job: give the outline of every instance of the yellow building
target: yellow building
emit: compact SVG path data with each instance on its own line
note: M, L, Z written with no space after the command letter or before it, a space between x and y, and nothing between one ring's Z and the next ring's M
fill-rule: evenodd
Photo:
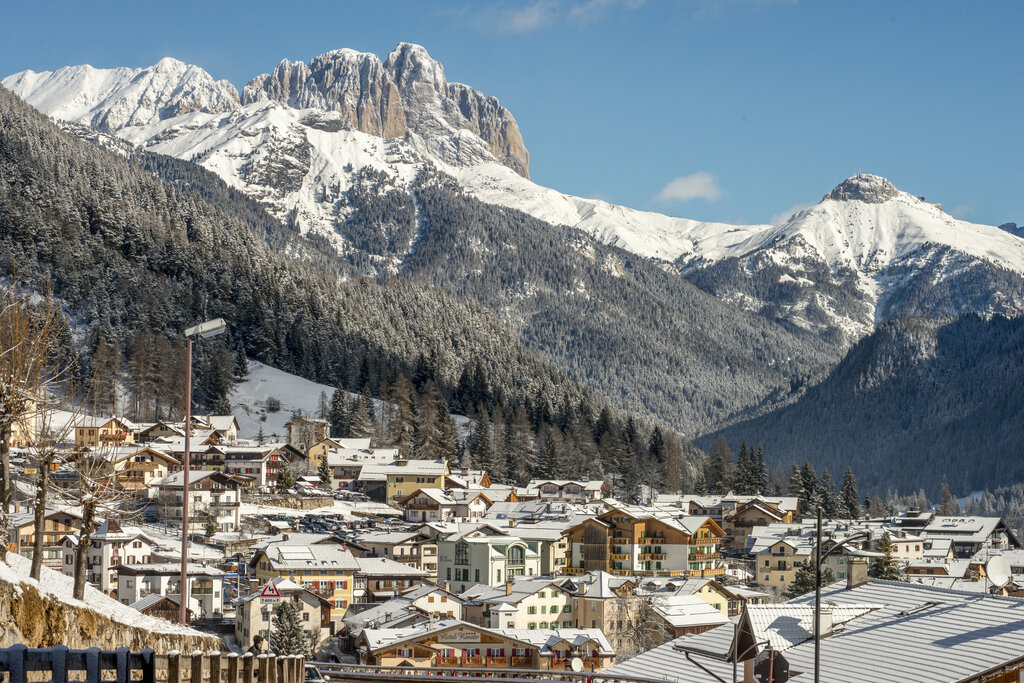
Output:
M294 545L284 542L270 544L264 549L258 550L248 565L261 586L271 579L285 578L329 600L331 604L332 619L339 621L353 601L353 594L356 572L360 570L360 565L350 551L338 544Z
M811 557L812 551L811 540L800 537L781 538L755 555L755 561L757 581L760 585L786 589L794 581L796 570Z
M446 477L451 473L446 460L415 460L399 459L382 466L368 466L376 468L383 468L387 480L386 495L386 502L393 504L420 489L435 488L444 488Z
M76 445L80 447L90 447L129 444L135 443L135 424L121 418L113 417L106 418L88 417L79 421L75 427L75 437Z

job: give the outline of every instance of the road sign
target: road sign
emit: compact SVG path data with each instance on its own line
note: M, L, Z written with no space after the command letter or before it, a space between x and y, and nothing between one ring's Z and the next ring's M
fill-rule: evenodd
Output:
M260 600L261 604L274 604L280 602L281 596L279 591L271 579L263 588L260 593Z

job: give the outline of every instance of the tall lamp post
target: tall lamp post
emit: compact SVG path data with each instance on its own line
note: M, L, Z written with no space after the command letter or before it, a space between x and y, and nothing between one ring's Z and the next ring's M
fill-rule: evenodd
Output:
M817 509L816 522L816 553L815 576L814 630L814 682L819 683L820 678L820 643L821 637L820 630L821 572L823 563L828 556L850 543L862 539L869 539L873 536L870 531L858 532L832 547L826 552L822 553L822 509L819 505Z
M187 623L188 584L187 579L188 547L188 523L190 464L191 406L192 400L192 337L207 338L223 333L226 329L226 323L221 317L200 324L185 330L187 345L187 354L185 384L185 402L186 406L183 469L182 519L182 535L179 588L180 610L179 622L183 625Z

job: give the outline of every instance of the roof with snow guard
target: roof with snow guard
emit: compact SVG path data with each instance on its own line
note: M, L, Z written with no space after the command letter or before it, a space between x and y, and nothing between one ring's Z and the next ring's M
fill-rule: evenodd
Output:
M821 641L821 683L858 683L893 679L895 671L904 683L956 683L980 679L980 675L1000 669L1004 664L1023 661L1021 630L1024 625L1024 600L907 583L872 580L858 588L848 589L841 582L823 589L822 600L833 603L833 616L837 610L863 611L867 606L877 606L843 623L841 629ZM686 659L685 647L693 659L722 679L731 680L732 666L727 660L735 629L725 626L697 635L684 636L601 672L605 675L645 676L711 683L716 679ZM750 606L751 613L763 606L755 618L755 627L780 648L790 664L791 681L813 681L814 651L808 619L814 596L806 596L782 605ZM783 608L801 607L803 611L783 612Z

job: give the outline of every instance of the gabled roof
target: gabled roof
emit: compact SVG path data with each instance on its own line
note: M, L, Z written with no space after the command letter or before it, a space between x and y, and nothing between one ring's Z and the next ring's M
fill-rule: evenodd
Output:
M846 683L891 680L895 671L903 683L954 683L972 679L1021 658L1021 624L1024 619L1024 600L907 583L872 580L854 589L846 589L843 582L822 589L823 604L834 603L838 606L880 606L845 623L841 629L821 641L821 683ZM714 679L690 662L678 647L704 652L728 653L734 629L725 626L696 636L686 636L603 671L602 675L647 676L711 683ZM800 627L813 604L813 594L784 604L765 607L799 606L805 611L788 614L785 628L781 623L772 637L792 644L783 652L793 671L806 672L795 681L808 677L814 666L814 647L807 628ZM715 657L692 654L691 658L725 679L731 677L732 665ZM770 612L761 615L761 620L769 619Z

